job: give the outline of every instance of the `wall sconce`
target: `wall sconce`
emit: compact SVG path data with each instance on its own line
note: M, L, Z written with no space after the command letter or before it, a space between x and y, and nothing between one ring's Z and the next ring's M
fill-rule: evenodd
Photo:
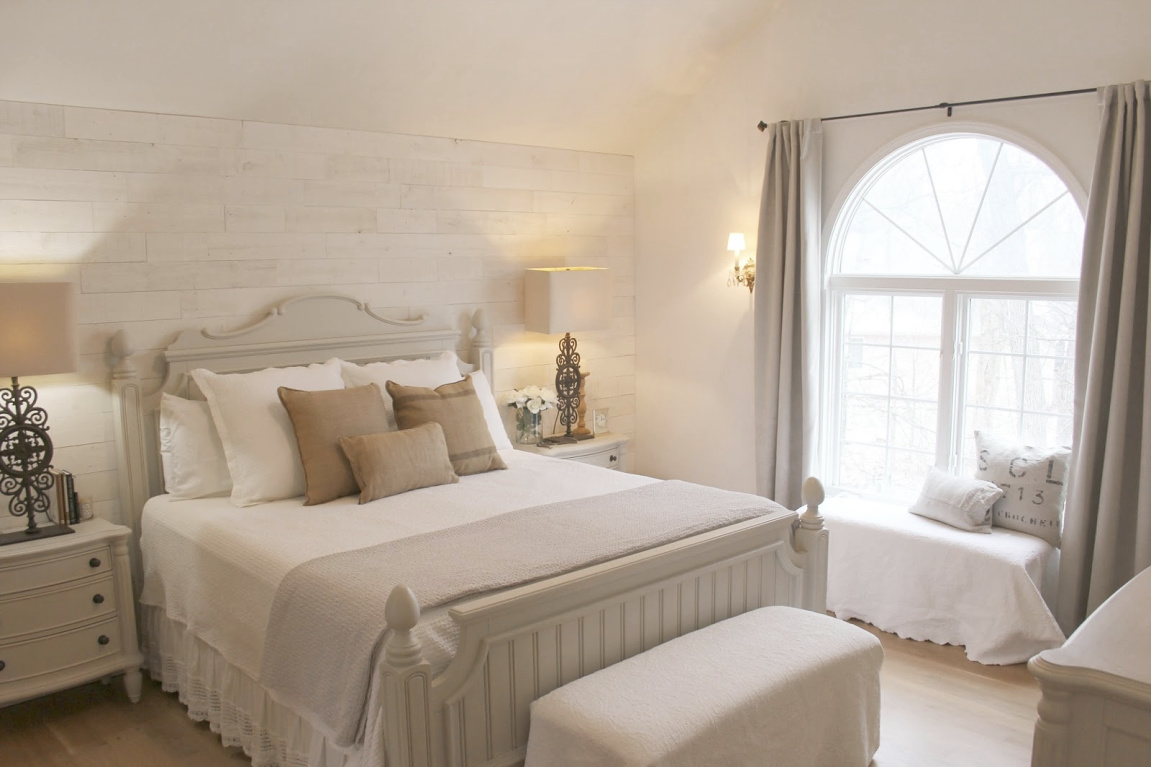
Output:
M748 288L749 292L753 291L755 276L755 260L753 256L741 258L739 254L746 249L745 239L743 233L730 233L728 242L727 249L735 254L733 270L729 275L727 283L729 287L744 285Z

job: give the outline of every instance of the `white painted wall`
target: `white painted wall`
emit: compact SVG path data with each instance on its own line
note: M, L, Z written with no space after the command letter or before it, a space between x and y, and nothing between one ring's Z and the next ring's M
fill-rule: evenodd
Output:
M79 284L80 371L72 375L21 379L39 389L57 451L54 464L76 473L79 495L95 502L97 514L116 521L119 511L105 347L114 330L125 327L140 350L137 367L158 382L157 352L185 327L233 328L282 298L319 289L351 295L402 317L426 308L451 314L463 330L472 309L485 306L495 326L497 390L552 382L557 337L523 333L522 274L526 266L578 264L610 267L614 275L613 328L579 335L592 407L609 406L613 431L632 433L634 405L633 183L632 157L470 141L0 101L0 280L70 280Z
M636 301L638 470L651 475L682 478L752 492L755 483L752 411L752 312L747 290L725 287L731 259L725 248L728 231L745 231L753 249L766 141L754 127L759 120L776 121L1097 86L1151 77L1151 49L1145 37L1151 26L1151 4L1140 0L1018 0L1007 4L996 0L877 0L864 4L835 0L785 3L767 24L747 33L692 102L667 120L636 152ZM1045 146L1087 189L1094 159L1097 111L1094 95L957 110L953 121L983 121L1012 130ZM846 187L879 151L913 130L948 121L941 111L832 123L825 127L824 209L829 214Z

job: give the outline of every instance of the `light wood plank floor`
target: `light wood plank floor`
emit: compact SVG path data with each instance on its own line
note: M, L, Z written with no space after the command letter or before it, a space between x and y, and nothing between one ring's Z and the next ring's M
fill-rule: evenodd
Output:
M882 744L872 767L1028 767L1038 694L1038 687L1023 666L988 667L966 661L962 649L905 640L860 624L881 638L886 654L882 677ZM129 704L118 681L110 687L95 683L0 710L0 765L42 767L234 767L247 763L240 749L225 749L205 724L190 721L174 695L161 692L158 684L146 680L140 704Z

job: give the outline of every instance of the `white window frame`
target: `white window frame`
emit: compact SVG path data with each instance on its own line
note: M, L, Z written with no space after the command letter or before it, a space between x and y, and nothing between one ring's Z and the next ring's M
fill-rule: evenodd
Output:
M870 157L845 184L827 219L830 223L824 243L823 360L822 364L819 466L822 477L838 477L841 401L839 385L843 371L843 308L847 294L942 296L939 387L935 465L942 470L957 471L964 437L957 428L963 423L962 405L966 375L960 330L967 327L969 299L986 297L1029 300L1078 300L1079 279L930 276L846 275L837 273L846 231L844 217L855 212L847 207L859 185L874 171L880 171L899 159L893 156L913 143L949 135L976 135L1014 144L1044 162L1064 182L1081 213L1086 214L1086 193L1076 178L1056 156L1032 139L994 125L957 121L912 132L890 142ZM831 482L832 491L844 489Z

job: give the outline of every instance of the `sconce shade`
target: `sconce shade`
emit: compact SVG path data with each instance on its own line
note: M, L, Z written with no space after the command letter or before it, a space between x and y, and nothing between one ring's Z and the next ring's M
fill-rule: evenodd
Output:
M525 270L525 330L550 334L609 329L611 324L611 278L609 269L593 267L564 267L560 268L532 268Z
M745 240L743 233L730 233L727 248L728 251L741 252L746 249Z
M77 344L74 288L71 283L0 283L0 378L24 377L72 372L76 369Z

